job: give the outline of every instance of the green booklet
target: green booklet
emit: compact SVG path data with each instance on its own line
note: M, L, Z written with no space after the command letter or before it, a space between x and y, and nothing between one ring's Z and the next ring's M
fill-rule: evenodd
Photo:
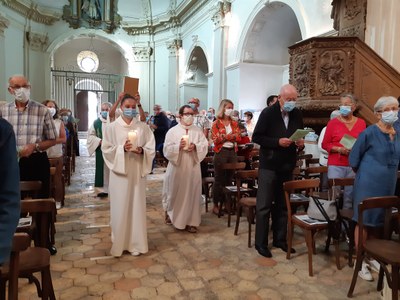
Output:
M305 137L311 130L307 129L297 129L289 138L290 140L295 141L299 140Z
M352 149L357 139L352 136L348 135L349 134L344 134L344 135L340 141L340 145L341 143L344 147L348 149Z

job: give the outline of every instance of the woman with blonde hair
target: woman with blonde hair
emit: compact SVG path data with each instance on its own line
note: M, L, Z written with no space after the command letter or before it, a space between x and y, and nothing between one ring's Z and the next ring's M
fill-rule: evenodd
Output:
M219 214L219 202L224 200L223 187L227 185L231 185L233 175L233 171L223 170L222 168L222 164L227 163L233 163L237 161L237 157L236 153L238 149L237 144L241 139L241 135L238 122L233 120L231 117L234 105L232 101L224 98L221 102L217 111L216 122L215 120L212 126L212 140L214 144L214 159L215 181L213 188L213 194L214 204L213 213L217 215Z

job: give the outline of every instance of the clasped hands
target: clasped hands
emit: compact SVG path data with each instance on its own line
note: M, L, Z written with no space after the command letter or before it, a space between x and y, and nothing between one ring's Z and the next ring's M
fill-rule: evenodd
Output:
M143 148L141 147L136 147L136 149L134 149L132 143L128 140L127 139L124 145L124 151L127 152L132 152L138 154L142 154L143 152Z
M186 145L186 141L183 139L181 139L179 146L179 151L184 150L184 148ZM187 150L184 151L191 152L193 151L196 150L196 145L192 143L191 142Z

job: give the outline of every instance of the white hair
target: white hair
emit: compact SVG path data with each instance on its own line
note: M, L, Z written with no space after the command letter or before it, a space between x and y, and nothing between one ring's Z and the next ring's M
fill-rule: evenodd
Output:
M374 106L374 112L381 112L385 106L394 104L398 105L398 102L396 98L392 96L381 96L377 101Z

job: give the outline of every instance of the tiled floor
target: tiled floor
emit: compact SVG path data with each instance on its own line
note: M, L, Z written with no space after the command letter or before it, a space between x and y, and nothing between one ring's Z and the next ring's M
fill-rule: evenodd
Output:
M147 196L147 206L149 253L136 257L126 254L119 258L108 257L110 248L109 207L108 199L100 199L93 196L94 166L94 159L82 156L77 158L77 169L72 178L72 184L67 189L66 206L58 211L56 242L58 252L51 260L52 277L57 299L190 299L345 299L353 271L347 265L340 271L336 269L333 256L322 252L323 246L321 242L317 246L318 255L314 256L314 277L308 277L307 252L302 234L297 231L294 243L297 252L290 260L286 260L285 255L280 249L272 249L273 258L269 259L259 256L254 249L247 247L247 225L244 219L240 226L238 236L234 236L232 227L227 227L226 216L219 219L211 213L203 213L202 223L197 234L177 231L172 227L164 224L160 193L164 169L155 169L155 175L148 175ZM376 282L369 283L359 279L356 285L355 299L381 299L376 290ZM20 278L20 299L37 299L35 287Z

